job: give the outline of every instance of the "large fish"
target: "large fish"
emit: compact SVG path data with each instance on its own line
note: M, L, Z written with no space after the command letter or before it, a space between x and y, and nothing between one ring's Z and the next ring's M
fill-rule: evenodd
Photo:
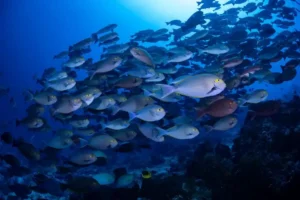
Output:
M172 86L173 85L168 85L158 84L163 89L161 90L162 94L161 97L163 98L175 92L180 94L186 96L197 98L202 98L216 95L220 93L225 89L226 85L223 80L218 77L218 76L211 74L197 74L199 75L190 76L186 77L178 83Z

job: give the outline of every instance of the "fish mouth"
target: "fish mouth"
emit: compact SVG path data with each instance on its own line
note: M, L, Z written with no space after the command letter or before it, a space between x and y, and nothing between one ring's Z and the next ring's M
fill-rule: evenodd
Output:
M230 126L234 125L234 122L233 121L229 123Z

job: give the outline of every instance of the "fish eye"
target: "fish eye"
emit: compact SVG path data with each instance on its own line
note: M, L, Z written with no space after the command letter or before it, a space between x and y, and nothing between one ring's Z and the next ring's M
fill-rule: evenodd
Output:
M218 78L218 79L215 80L216 83L220 82L222 80Z
M119 56L118 58L117 56L113 58L113 61L118 61L119 60Z

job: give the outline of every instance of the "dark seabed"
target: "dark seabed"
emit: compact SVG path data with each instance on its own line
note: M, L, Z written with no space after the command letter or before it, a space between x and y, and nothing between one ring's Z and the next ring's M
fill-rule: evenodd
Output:
M0 101L1 105L0 126L0 199L22 199L135 200L283 200L300 199L299 187L300 183L300 78L297 73L300 62L300 0L183 0L102 0L67 0L61 1L31 0L12 0L0 2L1 36Z

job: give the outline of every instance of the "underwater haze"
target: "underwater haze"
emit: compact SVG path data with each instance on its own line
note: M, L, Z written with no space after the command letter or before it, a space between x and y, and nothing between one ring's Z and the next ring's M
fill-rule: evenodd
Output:
M0 199L8 199L14 196L20 199L102 199L106 200L125 199L155 200L166 199L228 200L241 199L288 199L295 195L300 198L295 186L300 184L300 121L298 115L300 108L299 98L300 88L300 0L85 0L52 0L12 0L0 2L1 36L0 101L1 105L0 128Z

